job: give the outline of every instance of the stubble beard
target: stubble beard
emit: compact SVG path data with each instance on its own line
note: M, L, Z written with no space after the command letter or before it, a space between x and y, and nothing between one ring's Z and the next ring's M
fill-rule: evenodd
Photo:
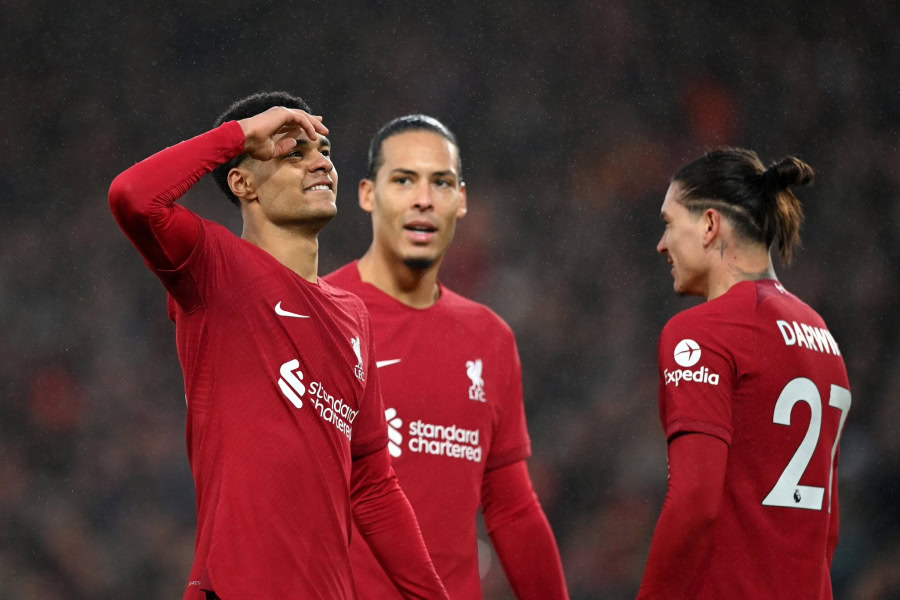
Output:
M408 257L403 259L403 264L411 270L420 271L424 271L430 269L436 262L434 259L425 257Z

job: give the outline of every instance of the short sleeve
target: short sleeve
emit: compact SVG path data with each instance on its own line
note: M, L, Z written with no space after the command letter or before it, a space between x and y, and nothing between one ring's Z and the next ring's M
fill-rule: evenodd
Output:
M500 347L495 358L500 366L502 386L498 390L499 394L494 436L486 463L486 469L498 468L529 457L531 453L531 444L528 432L523 399L521 363L516 343L511 331L507 330L504 342Z
M690 432L703 433L717 437L730 445L733 431L732 416L732 392L736 369L733 356L722 342L728 338L728 331L719 324L711 323L688 312L678 315L667 324L662 333L659 346L659 396L661 420L667 440L680 433Z
M354 426L351 447L352 458L357 459L368 455L386 446L388 441L387 426L376 365L376 357L374 343L374 334L369 316L365 308L361 306L362 316L367 334L368 344L367 360L365 366L366 384L359 410L358 423Z

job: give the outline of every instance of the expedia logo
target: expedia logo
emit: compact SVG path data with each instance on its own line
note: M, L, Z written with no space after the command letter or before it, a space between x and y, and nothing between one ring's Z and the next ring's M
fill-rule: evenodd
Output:
M701 350L698 343L691 339L682 339L676 346L674 352L674 359L679 366L686 367L692 367L700 360L701 354Z
M669 371L668 369L664 370L665 382L665 386L674 383L677 387L681 381L690 381L715 385L719 385L719 374L713 373L706 367L702 367L694 372L688 369Z
M711 373L707 367L701 367L700 369L692 371L687 368L670 372L668 369L664 370L665 386L674 383L677 387L681 381L690 381L718 385L719 381L719 374ZM698 343L691 339L683 339L676 346L673 353L675 362L681 367L691 367L697 364L701 358L702 352Z

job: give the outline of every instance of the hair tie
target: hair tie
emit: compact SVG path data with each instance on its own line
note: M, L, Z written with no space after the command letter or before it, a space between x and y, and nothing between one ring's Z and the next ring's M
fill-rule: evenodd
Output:
M762 175L763 186L766 191L776 192L781 187L779 184L779 174L776 166L771 166Z

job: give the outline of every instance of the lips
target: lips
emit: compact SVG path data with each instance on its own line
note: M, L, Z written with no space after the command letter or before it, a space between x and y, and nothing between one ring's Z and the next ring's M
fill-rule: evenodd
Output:
M437 226L425 219L415 219L404 224L403 228L406 232L410 240L414 243L426 244L432 241L436 237L438 230Z
M333 192L333 182L329 180L321 180L304 187L304 191L329 191Z

